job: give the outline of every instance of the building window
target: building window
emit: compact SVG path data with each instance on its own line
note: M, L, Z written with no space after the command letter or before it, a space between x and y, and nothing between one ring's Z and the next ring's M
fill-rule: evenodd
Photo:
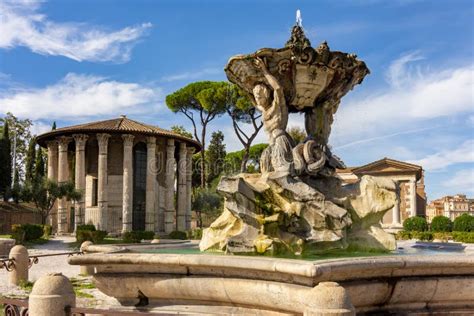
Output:
M91 206L97 206L98 204L98 179L94 178L93 180L92 178L92 193L91 202Z

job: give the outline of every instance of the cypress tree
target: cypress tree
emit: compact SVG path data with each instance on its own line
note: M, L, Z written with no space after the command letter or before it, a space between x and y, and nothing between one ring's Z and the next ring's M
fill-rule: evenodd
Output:
M45 174L45 163L43 150L40 147L36 154L35 171L35 179L39 181L40 181L44 178Z
M32 138L29 143L29 145L26 158L25 171L25 182L32 181L33 178L34 180L36 157L36 139Z
M52 130L56 130L56 122L54 121L52 126Z
M0 141L0 195L2 195L4 200L7 202L10 196L12 180L12 166L11 147L11 143L9 135L9 130L8 121L4 122L2 137Z

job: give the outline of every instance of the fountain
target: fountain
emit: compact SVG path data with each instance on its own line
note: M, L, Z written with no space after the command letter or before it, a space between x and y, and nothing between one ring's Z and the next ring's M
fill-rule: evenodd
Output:
M285 47L281 49L264 48L252 54L235 56L230 59L225 69L228 79L248 94L257 109L262 112L262 118L269 143L260 160L261 174L242 174L232 177L223 177L217 189L225 198L225 211L204 233L200 246L201 250L224 251L232 253L286 253L299 254L335 249L395 250L396 245L394 236L385 232L379 224L385 213L393 207L396 198L394 182L365 175L358 184L344 186L334 170L345 167L343 162L331 152L328 141L333 119L342 97L362 81L369 71L364 62L357 59L355 55L330 50L326 42L321 43L317 48L313 48L303 32L300 11L297 11L297 22ZM307 138L303 143L296 144L286 132L289 112L304 113Z
M394 183L365 176L356 184L344 186L334 170L344 166L343 162L331 152L328 142L333 117L342 98L370 72L364 63L354 55L331 51L326 41L314 49L304 34L300 13L285 47L280 49L262 49L253 54L231 57L225 69L228 78L248 94L262 115L270 146L261 156L261 174L242 174L222 179L217 189L225 198L225 211L204 233L200 246L204 254L183 254L133 253L133 247L83 245L82 249L87 255L68 258L70 264L83 266L90 272L97 287L104 293L117 299L120 305L113 308L170 313L280 315L352 315L356 313L410 313L414 312L465 313L474 310L474 257L467 255L436 256L402 255L310 261L262 256L241 256L237 254L257 253L271 255L285 254L298 255L335 249L362 249L388 251L396 248L395 238L381 229L379 221L393 205L396 198ZM308 139L296 145L286 131L289 112L304 113ZM234 254L230 255L207 254L210 250Z

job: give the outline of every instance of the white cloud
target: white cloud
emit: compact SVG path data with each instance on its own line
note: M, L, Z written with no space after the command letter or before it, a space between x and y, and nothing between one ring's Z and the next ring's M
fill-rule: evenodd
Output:
M45 15L38 13L40 6L40 2L34 1L16 1L0 0L0 48L9 49L19 46L27 47L36 53L44 55L64 56L77 61L86 61L103 62L107 61L120 62L127 62L130 58L131 50L139 38L152 26L149 22L137 26L127 27L117 31L106 31L97 26L83 23L57 23L50 20Z
M412 129L417 122L443 117L451 117L462 114L474 112L474 65L470 64L463 67L434 71L422 71L418 68L410 70L408 63L422 59L420 53L410 53L393 62L390 66L387 75L390 84L387 88L379 90L364 98L343 103L336 114L332 137L336 137L339 143L352 141L361 138L377 136L382 132L401 131L406 128Z
M450 188L452 193L474 193L474 169L466 169L457 171L453 177L442 184L445 187Z
M67 118L72 119L91 116L129 113L137 110L139 106L156 101L162 91L134 83L127 83L115 81L102 77L70 73L57 83L41 89L27 89L12 91L0 96L1 112L11 112L20 117L26 117L34 120L41 119L52 119Z
M38 135L42 134L51 130L52 126L44 123L40 121L34 121L32 126L31 127L31 133L34 135Z
M452 148L444 150L421 159L410 161L415 164L420 165L426 170L437 170L445 168L458 163L474 163L474 140L466 140L462 145L457 148L452 149Z
M223 73L223 69L213 68L207 68L202 70L193 72L186 72L178 74L166 76L162 78L161 77L161 81L166 82L179 81L190 80L194 80L209 75L215 75L221 73Z

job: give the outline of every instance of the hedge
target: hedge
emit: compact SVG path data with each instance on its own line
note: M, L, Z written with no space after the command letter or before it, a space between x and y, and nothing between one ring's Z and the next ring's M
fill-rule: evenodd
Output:
M79 244L85 241L91 241L94 243L99 243L103 241L107 235L107 231L95 230L76 230L76 240Z
M44 229L43 225L33 224L15 224L13 225L12 226L12 236L17 242L18 243L22 243L25 241L30 241L40 239L44 234Z
M452 229L453 224L451 220L448 217L439 215L441 216L436 216L432 219L431 224L431 231L436 232L450 232Z
M428 226L427 222L425 218L418 216L414 216L416 217L411 217L406 219L403 223L403 226L405 231L416 231L421 232L426 231L428 230Z
M124 242L127 243L140 243L142 239L143 240L150 240L154 238L155 233L152 231L131 231L129 232L125 232L122 236Z
M76 229L76 231L96 231L96 227L94 225L90 224L87 224L83 225L78 225Z
M183 231L173 231L169 234L169 238L174 239L186 240L188 237L187 238L187 233Z
M458 242L469 243L474 243L474 232L452 232L453 241L454 240Z
M199 240L202 239L203 230L199 228L195 228L197 229L194 229L187 231L187 239Z
M465 213L458 217L454 220L453 231L464 232L474 232L474 216L472 216L466 213Z

